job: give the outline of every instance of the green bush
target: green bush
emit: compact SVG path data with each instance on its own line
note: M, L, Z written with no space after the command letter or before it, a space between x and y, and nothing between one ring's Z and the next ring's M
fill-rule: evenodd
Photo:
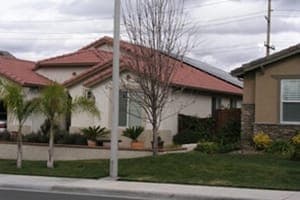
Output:
M223 144L234 144L240 142L241 138L241 125L240 121L229 121L225 126L218 131L216 140L217 138L218 143Z
M219 153L226 153L239 150L241 149L241 147L240 143L231 143L227 144L219 144Z
M180 144L197 143L200 141L207 141L212 140L213 136L215 132L215 120L212 118L201 118L190 116L183 115L179 115L179 131L173 138L173 142L176 144Z
M72 134L64 130L60 130L55 133L54 143L57 144L61 144L80 145L86 145L86 139L87 139L84 135L76 133ZM33 133L25 135L24 134L23 140L24 138L24 142L35 143L48 143L49 141L49 137L41 132L37 132L39 133Z
M287 141L281 140L276 140L278 141L274 141L266 150L268 153L281 155L286 156L291 156L294 152L294 146Z
M300 161L300 144L296 144L298 145L295 145L295 149L293 154L291 158L292 160L296 161Z
M217 143L213 142L203 142L199 143L195 149L197 151L199 151L203 153L211 154L218 153L219 151L219 147Z
M176 144L183 144L198 143L201 139L201 135L200 133L195 131L185 130L180 133L176 134L173 138L173 142Z
M0 133L0 141L11 141L12 138L11 137L10 133L7 131L3 131L5 132Z
M48 143L49 139L48 135L41 133L43 132L39 132L37 133L33 133L25 135L23 137L24 142L35 143Z
M87 144L87 140L86 136L83 135L78 133L69 134L68 132L64 132L66 133L61 133L59 136L59 138L57 138L55 143L58 144L62 144L79 145L85 145Z

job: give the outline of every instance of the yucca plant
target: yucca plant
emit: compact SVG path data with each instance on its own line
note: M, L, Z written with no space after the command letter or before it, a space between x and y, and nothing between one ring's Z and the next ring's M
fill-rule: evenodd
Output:
M86 136L88 140L96 141L98 137L104 137L108 135L109 133L109 131L104 127L101 128L100 126L91 126L93 127L89 126L91 127L81 129L82 133Z
M133 140L133 141L137 141L137 138L141 135L144 130L144 128L140 126L134 126L126 128L123 132L123 135Z

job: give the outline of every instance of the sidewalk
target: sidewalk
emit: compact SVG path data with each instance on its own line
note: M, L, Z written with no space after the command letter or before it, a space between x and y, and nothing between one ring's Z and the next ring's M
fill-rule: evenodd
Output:
M230 188L220 187L197 186L170 184L163 184L147 183L133 182L113 181L102 179L103 180L78 179L47 177L30 176L8 175L4 175L0 174L0 188L4 189L27 190L33 190L47 192L56 192L79 193L120 197L130 197L148 199L180 199L191 200L195 199L204 200L250 200L300 200L300 192L267 190L247 189Z

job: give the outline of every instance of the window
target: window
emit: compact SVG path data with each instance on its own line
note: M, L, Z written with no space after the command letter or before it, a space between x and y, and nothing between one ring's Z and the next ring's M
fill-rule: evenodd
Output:
M141 116L141 112L142 110L140 105L136 103L133 99L128 98L129 95L127 91L120 91L119 96L119 126L127 127L136 126L141 126L142 122Z
M300 123L300 79L284 79L286 80L281 80L281 122L284 123Z
M233 98L231 98L230 101L230 108L237 108L237 99Z

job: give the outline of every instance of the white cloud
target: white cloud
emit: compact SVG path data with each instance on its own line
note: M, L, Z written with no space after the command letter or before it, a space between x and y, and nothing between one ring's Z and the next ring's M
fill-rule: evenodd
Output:
M10 0L8 1L1 1L0 14L0 49L9 51L18 57L25 59L37 60L76 50L90 42L104 35L112 35L113 23L113 1L102 0ZM194 0L188 0L185 11L190 15L190 20L200 26L200 32L198 40L202 42L192 52L193 56L223 69L228 70L241 64L265 55L263 45L265 39L266 23L264 18L266 7L266 1L260 0L208 0L204 1ZM272 43L276 46L278 50L300 42L299 36L300 30L300 11L291 11L300 7L300 0L274 0L273 3L274 10L272 24Z

